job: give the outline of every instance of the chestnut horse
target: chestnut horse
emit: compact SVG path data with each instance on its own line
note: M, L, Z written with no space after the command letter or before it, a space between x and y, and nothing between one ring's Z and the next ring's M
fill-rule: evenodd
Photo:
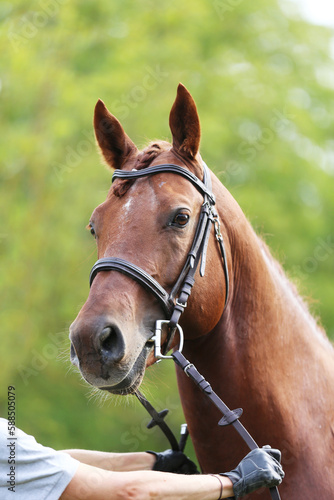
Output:
M244 411L241 421L260 445L268 444L281 449L286 478L280 488L282 499L330 500L334 498L334 351L332 345L264 243L255 233L236 201L211 171L211 180L225 245L230 284L228 299L225 307L226 284L222 259L213 231L210 233L204 278L196 273L196 282L180 322L185 334L184 354L195 365L230 408L243 407ZM141 268L154 278L164 289L170 292L182 269L193 240L204 197L189 180L169 172L163 172L134 180L115 179L106 200L94 210L88 225L97 242L98 258L111 257L121 258ZM131 394L139 387L146 367L154 362L151 339L156 320L167 317L159 300L139 283L121 272L103 272L96 274L87 300L70 329L72 363L79 367L82 375L93 386L118 394ZM170 115L172 144L156 141L140 152L124 131L120 123L106 108L101 100L95 107L94 125L97 141L106 162L111 168L132 171L163 164L174 164L185 168L203 180L203 163L199 154L200 124L195 103L186 88L180 84ZM192 382L178 369L178 385L183 408L198 459L203 471L214 473L231 469L248 451L233 429L217 427L221 415ZM253 493L252 498L268 498L268 492Z

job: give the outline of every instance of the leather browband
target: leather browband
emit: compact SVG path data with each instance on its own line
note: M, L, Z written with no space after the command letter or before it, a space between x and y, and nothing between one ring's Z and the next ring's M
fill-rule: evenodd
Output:
M205 184L199 179L191 172L184 168L180 166L172 164L162 164L154 166L145 168L141 170L137 170L125 171L117 169L114 172L112 178L112 182L118 178L126 180L127 179L134 179L156 174L161 173L174 173L182 176L191 182L201 193L209 198L212 205L216 204L215 203L215 197ZM204 170L205 173L205 167Z

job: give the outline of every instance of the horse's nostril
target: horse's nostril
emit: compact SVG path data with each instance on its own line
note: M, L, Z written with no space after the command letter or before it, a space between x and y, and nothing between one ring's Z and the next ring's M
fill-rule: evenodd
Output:
M99 349L102 355L104 362L109 363L113 362L114 363L119 361L123 358L125 349L123 338L120 331L117 327L107 326L100 333L98 337Z
M99 339L101 347L101 349L108 351L112 351L114 349L115 345L117 342L117 335L110 326L104 328L100 334L100 338Z
M70 350L70 359L72 364L78 367L79 367L79 363L76 351L75 350L73 343L71 341Z

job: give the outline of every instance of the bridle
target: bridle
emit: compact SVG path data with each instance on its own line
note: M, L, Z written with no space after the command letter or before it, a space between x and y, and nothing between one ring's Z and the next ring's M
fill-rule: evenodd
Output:
M112 183L117 179L132 180L161 173L170 173L179 175L189 180L203 196L204 200L201 209L197 226L191 248L186 258L183 268L172 289L169 293L150 275L138 266L134 264L117 257L108 257L99 259L93 266L90 273L90 287L97 274L102 271L117 271L130 277L155 296L159 301L168 319L158 321L156 327L156 335L161 336L162 323L168 324L168 334L164 353L168 352L173 336L177 329L180 331L179 320L185 308L193 286L195 282L195 274L200 262L200 276L204 277L208 243L212 225L215 229L215 234L221 253L225 278L225 306L228 300L229 284L229 279L226 255L218 214L214 208L215 202L215 197L212 192L211 176L207 166L203 161L203 182L186 168L172 164L163 164L132 171L115 170L112 179ZM164 355L156 349L157 357L164 357Z
M238 419L242 413L242 408L231 410L213 390L209 382L199 373L194 365L186 359L182 353L183 341L183 333L178 321L185 308L193 286L195 282L195 275L200 262L200 276L204 277L208 243L212 225L215 229L215 234L221 253L225 279L225 307L228 299L229 289L229 277L225 249L218 214L214 208L215 202L215 197L212 192L212 184L208 166L203 161L203 182L186 168L172 164L164 164L131 171L115 170L112 179L112 183L117 179L132 180L161 173L171 173L179 175L190 181L203 196L203 201L193 242L182 269L170 293L165 290L152 276L138 266L120 258L113 257L101 258L93 266L90 273L90 287L98 273L102 271L117 271L130 277L150 292L159 300L166 315L169 319L156 321L155 335L151 339L154 344L154 354L157 359L170 358L186 373L219 410L223 416L217 424L221 426L232 425L246 443L251 450L257 448L257 444ZM148 428L158 425L165 434L171 445L172 449L183 451L188 431L181 431L181 439L179 444L164 419L169 410L164 410L158 413L143 395L137 390L135 394L152 418ZM179 348L170 356L166 356L176 330L178 330L180 335ZM161 353L161 337L163 324L169 325L165 351ZM270 489L272 500L280 500L279 490L275 487Z

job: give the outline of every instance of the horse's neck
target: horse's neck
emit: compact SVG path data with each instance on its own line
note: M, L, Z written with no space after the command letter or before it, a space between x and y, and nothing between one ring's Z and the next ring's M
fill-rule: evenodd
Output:
M238 348L256 351L256 356L272 357L277 355L275 348L286 351L290 348L296 353L296 349L303 348L305 356L314 352L314 350L331 349L331 345L323 332L309 312L308 308L293 285L288 279L278 262L272 257L268 249L261 239L256 236L247 221L243 227L234 238L234 247L232 253L232 295L230 317L225 326L233 332Z
M220 215L225 224L231 262L229 264L231 279L231 294L228 310L223 315L222 322L223 328L230 339L242 349L256 347L258 357L261 351L261 345L271 345L270 356L275 345L281 348L289 345L308 344L319 349L323 348L331 350L331 345L323 331L318 325L292 283L288 279L278 262L273 258L264 242L257 236L238 205L229 193L219 183L218 188L222 207ZM226 201L230 207L230 214L226 213Z
M325 443L330 448L333 442L334 428L331 417L334 413L334 351L331 344L310 314L306 306L264 244L256 235L237 204L225 190L219 191L215 182L214 190L217 200L218 211L225 228L224 232L230 275L230 294L227 306L215 328L207 335L185 342L184 353L211 384L220 397L232 408L243 407L244 411L242 422L260 445L269 443L282 450L286 468L289 475L297 468L301 468L297 490L309 491L308 475L314 479L320 477L332 454L318 453L315 466L313 443ZM216 425L219 418L216 410L182 373L178 373L179 386L185 414L200 463L206 471L215 472L231 467L240 457L234 434L223 430ZM286 483L291 498L296 498L293 484ZM223 439L223 446L215 445ZM317 498L312 490L310 498ZM212 283L215 277L212 273Z
M217 195L217 207L226 229L226 233L230 274L230 295L227 307L213 332L197 342L188 344L189 353L205 369L201 353L204 348L210 353L211 359L217 358L217 369L225 380L230 382L234 385L239 384L245 392L263 383L262 398L266 389L270 398L280 398L283 394L277 394L277 377L294 377L290 384L291 392L298 389L298 377L305 377L305 383L313 384L314 373L310 373L320 364L325 365L330 358L330 363L334 366L334 351L324 332L318 326L292 284L288 280L280 266L270 254L266 246L255 233L238 205L229 193L215 183L214 191Z

